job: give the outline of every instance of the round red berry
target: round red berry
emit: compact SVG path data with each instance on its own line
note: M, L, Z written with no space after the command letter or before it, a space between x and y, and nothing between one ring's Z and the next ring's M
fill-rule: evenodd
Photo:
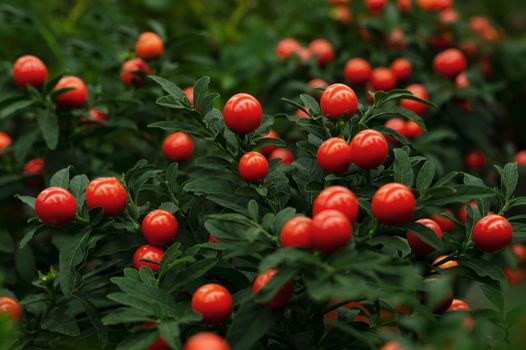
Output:
M23 87L30 85L37 88L42 86L47 79L48 75L47 67L39 58L30 55L26 55L21 57L17 59L13 67L13 76L15 81L18 86Z
M377 91L381 90L383 91L387 91L391 90L395 88L397 83L396 78L389 68L380 67L373 70L371 74L370 83L373 90Z
M67 190L60 187L51 187L44 190L36 197L35 208L37 215L44 224L55 227L61 227L71 222L74 218L76 214L76 201L72 194Z
M372 212L379 222L388 225L400 225L405 223L412 217L416 203L414 195L411 189L399 183L390 183L379 188L375 193L372 199Z
M365 59L361 58L354 58L347 61L344 68L344 76L346 80L353 84L359 85L368 82L372 73L372 69L369 63Z
M347 245L351 238L352 234L352 225L348 218L342 212L335 210L324 210L314 216L312 223L312 248L326 253L330 253L342 248Z
M420 255L426 255L434 251L434 248L430 246L419 238L417 235L410 231L406 234L407 240L412 250L416 253ZM424 218L426 219L421 219L416 221L416 222L429 228L434 231L438 238L441 240L443 233L438 223L430 219Z
M36 158L28 161L23 168L23 174L31 177L26 180L26 184L33 187L41 185L43 183L44 165L44 160L40 158Z
M261 153L257 152L248 152L242 156L239 162L238 166L238 170L241 176L245 181L250 182L257 182L263 179L267 176L269 168L268 161Z
M502 216L493 214L489 214L478 221L474 226L472 238L476 246L483 252L495 252L507 246L512 241L512 227L508 220Z
M194 144L191 136L183 132L175 132L167 136L164 141L162 146L163 154L167 159L178 162L183 163L189 160L193 153L194 148Z
M280 159L282 164L291 164L294 160L294 156L292 152L289 149L285 148L278 148L273 151L269 156L269 160L276 159Z
M332 45L330 42L324 39L316 39L309 44L308 49L311 55L317 58L317 62L320 64L324 64L330 61L334 58L334 53Z
M363 169L373 169L384 163L388 153L388 144L386 139L379 131L368 129L370 130L364 130L355 135L350 144L351 150L352 162Z
M460 50L456 49L447 49L436 56L433 62L435 72L446 77L454 78L465 70L467 66L467 62L465 56Z
M281 59L285 59L290 57L298 53L298 52L301 48L300 44L294 39L290 38L287 38L280 40L276 47L275 53L277 57Z
M123 63L120 75L121 80L125 85L129 85L142 86L144 82L143 76L152 74L152 71L149 65L141 58L135 58L127 61Z
M228 343L221 337L213 333L209 332L201 332L194 335L188 339L183 348L183 350L230 350Z
M163 210L154 210L147 214L142 221L142 231L143 235L149 244L157 246L164 246L174 241L177 235L179 227L177 219L170 212Z
M149 267L153 272L157 272L160 266L159 265L163 257L165 252L163 249L149 245L144 245L139 247L135 253L133 258L134 268L138 270L143 266ZM147 261L141 261L141 259L149 260Z
M0 314L2 314L6 315L14 322L19 322L22 316L22 309L19 303L16 299L8 297L0 297Z
M392 63L390 67L393 74L397 80L398 81L405 81L411 76L412 72L412 67L411 63L408 59L404 58L399 58L392 62Z
M127 203L128 196L126 190L122 185L119 180L114 177L107 178L101 177L103 178L98 178L90 182L86 189L86 202L89 208L92 209L99 207L104 208L104 216L111 217L119 215L124 209Z
M79 108L85 106L88 100L88 93L87 88L85 84L80 78L73 76L63 76L58 82L54 89L56 91L68 88L72 88L73 89L61 94L55 99L55 103L58 108L67 109Z
M321 144L317 152L317 162L320 167L326 171L337 173L342 173L346 171L351 163L352 162L350 145L344 140L340 138L330 138Z
M260 125L262 118L262 108L258 100L251 95L244 93L240 93L231 97L226 103L223 110L224 121L227 127L234 132L243 134L248 133L256 129Z
M330 118L338 119L346 115L352 116L356 113L358 105L358 100L354 91L349 87L343 84L334 84L328 87L322 94L320 102L321 109L324 115Z
M318 194L313 203L313 215L316 215L326 210L337 210L343 214L353 223L357 221L360 209L358 201L353 192L342 186L332 186L323 190Z
M232 311L233 305L233 300L229 291L224 287L218 284L211 283L202 286L197 289L193 295L191 303L192 305L192 309L203 316L203 322L207 324L220 324L227 320Z
M156 58L160 56L164 53L164 44L161 38L156 33L150 32L143 32L139 37L135 45L135 50L136 56L145 59L151 59Z
M312 239L311 235L312 219L302 216L298 216L289 220L282 228L280 234L281 242L283 247L293 247L312 248Z
M418 115L422 115L426 111L428 107L427 105L418 101L407 99L402 99L400 102L400 106L411 111ZM423 85L419 84L411 84L406 89L410 91L414 96L424 100L429 100L429 95L426 89Z

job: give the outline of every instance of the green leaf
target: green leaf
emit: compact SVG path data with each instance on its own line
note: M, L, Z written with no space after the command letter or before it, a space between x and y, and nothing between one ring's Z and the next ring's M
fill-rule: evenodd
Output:
M427 244L432 247L436 250L440 249L442 246L442 241L436 234L433 230L424 225L415 222L407 225L406 224L406 228Z
M432 184L435 174L435 166L433 162L431 161L426 161L422 167L421 168L417 177L416 184L416 188L421 192L425 191Z
M190 181L185 184L183 188L184 192L190 192L208 194L213 194L222 195L224 194L229 195L235 192L237 186L229 181L221 179L215 178L202 178L202 177Z
M22 249L31 241L34 235L42 226L37 226L30 228L28 232L27 231L21 240L20 240L19 244L19 248Z
M180 332L179 325L178 321L170 321L168 322L162 322L159 327L160 334L167 343L174 349L180 349L181 347Z
M8 106L3 108L0 112L0 119L3 119L15 114L16 113L22 110L35 104L35 101L26 99L22 100L18 100L12 103Z
M82 208L85 198L85 191L89 183L89 179L86 175L82 174L83 175L77 175L72 178L69 184L69 187L72 193L76 200L77 206L78 209Z
M199 110L203 101L207 95L208 91L208 87L210 82L210 78L208 76L204 76L197 80L193 87L193 91L194 103Z
M38 120L40 129L42 133L44 139L49 149L54 150L58 144L59 136L59 125L57 115L51 111L45 110L39 116Z
M456 186L442 187L433 187L432 191L428 191L431 197L422 202L423 205L432 206L443 206L455 203L467 203L476 198L479 199L490 198L495 196L495 192L492 188L470 185L454 185Z
M302 94L301 93L300 98L304 105L307 110L308 108L310 116L311 115L319 115L321 112L320 106L316 100L311 96L306 94Z
M395 159L393 163L394 181L405 185L411 187L413 183L413 170L409 158L408 153L403 150L399 148L395 148L393 152L394 152Z
M143 332L129 335L120 342L115 350L143 350L148 348L152 344L156 341L159 335L157 331L153 332Z
M101 317L98 311L94 305L88 300L83 298L77 298L80 302L86 313L90 322L97 332L97 334L101 348L104 348L107 342L108 335L106 329L103 325L101 321Z
M503 170L501 181L504 189L505 189L505 195L506 199L510 199L515 191L518 181L518 172L517 163L507 163Z
M27 196L15 195L15 198L19 199L21 201L32 208L34 210L35 208L36 197Z
M36 276L36 266L35 257L30 247L26 245L26 247L17 250L15 254L15 264L17 272L19 273L23 281L28 282L32 282Z
M48 330L48 331L74 337L80 335L80 330L76 321L75 318L69 315L64 308L54 308L50 314L42 321L40 325L42 329Z
M160 85L163 90L172 96L176 97L179 100L183 100L187 97L183 90L173 83L161 77L152 75L148 77L150 78Z
M26 158L30 150L31 150L39 135L38 129L34 129L22 135L17 141L14 147L14 151L15 159L18 164L22 164Z
M248 206L248 211L249 215L253 220L258 221L259 217L259 208L258 204L256 200L253 199L249 201Z
M281 228L285 225L285 223L294 217L296 213L296 209L292 208L289 207L282 210L277 213L274 220L274 226L273 228L275 233L278 234L281 232Z
M68 189L69 185L70 173L70 169L71 168L67 167L58 171L51 177L50 182L50 186L53 187L60 187L66 189Z
M252 303L248 303L241 306L241 308L236 313L232 323L228 329L227 340L232 347L232 350L242 350L251 349L270 329L274 324L276 320L274 314L270 309Z
M75 273L75 268L84 261L87 253L87 249L91 231L90 229L86 229L82 232L80 232L68 239L65 245L60 248L59 255L59 267L60 285L63 292L66 297L71 296L73 292Z
M215 266L218 262L218 258L205 258L189 266L177 276L176 282L171 286L170 291L171 292L175 291L183 287L187 284L201 277L202 276Z

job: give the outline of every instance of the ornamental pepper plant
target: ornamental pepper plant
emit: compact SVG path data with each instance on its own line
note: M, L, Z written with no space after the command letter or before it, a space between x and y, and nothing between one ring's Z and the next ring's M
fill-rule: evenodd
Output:
M508 85L519 84L517 73L502 68L526 52L511 29L509 38L497 20L475 15L473 5L444 1L314 1L299 2L237 3L234 10L214 2L147 2L125 6L114 2L76 3L64 23L53 22L36 3L24 8L18 0L0 7L0 16L7 25L0 32L16 49L1 57L0 102L0 272L0 349L238 350L269 349L521 349L525 344L521 330L526 321L523 304L516 296L523 292L526 235L524 180L525 157L514 117ZM22 31L17 42L12 35L26 23L35 23L40 38ZM300 11L312 10L302 23L289 23Z

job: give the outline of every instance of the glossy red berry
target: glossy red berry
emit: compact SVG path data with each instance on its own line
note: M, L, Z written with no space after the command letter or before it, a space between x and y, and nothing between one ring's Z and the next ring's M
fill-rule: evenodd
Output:
M24 88L28 85L30 85L37 88L42 86L46 82L48 75L47 67L39 58L30 55L26 55L21 57L17 59L13 67L13 76L15 81L18 86Z
M395 88L397 83L396 78L389 68L380 67L373 70L371 75L370 82L372 88L376 91L387 91L391 90Z
M508 220L502 216L493 214L489 214L478 221L474 226L472 238L476 246L483 252L495 252L507 246L512 241L512 227Z
M352 116L356 113L358 105L358 100L354 91L349 87L343 84L334 84L328 87L322 94L320 102L321 109L324 115L330 118L338 119L346 115Z
M379 188L375 193L372 199L372 210L373 214L379 222L388 225L400 225L405 223L412 218L416 203L414 195L411 189L399 183L390 183Z
M35 207L36 213L42 222L48 226L61 227L71 222L74 218L76 214L76 201L72 194L67 190L60 187L51 187L42 191L36 198Z
M386 139L380 132L370 129L368 130L364 130L355 135L351 142L350 146L351 148L352 162L363 169L373 169L384 163L388 153L388 144Z
M31 177L26 180L26 184L33 187L41 185L43 183L44 165L44 160L40 158L36 158L29 161L24 165L23 170L23 174Z
M172 161L183 163L189 160L193 153L194 148L194 144L191 136L183 132L178 131L171 134L166 137L163 143L162 149L164 157Z
M324 64L330 61L334 58L334 53L332 45L330 42L324 39L316 39L309 44L308 49L311 55L317 58L317 62L320 64Z
M218 284L206 284L198 288L193 295L191 303L192 305L192 309L203 316L203 322L207 324L220 324L227 320L232 312L233 304L233 300L229 291L224 287Z
M384 126L395 131L402 136L406 137L405 136L404 132L406 123L403 119L399 118L392 118L385 122ZM387 135L386 138L389 142L391 142L395 144L398 144L398 140L397 142L392 136Z
M352 225L348 218L342 212L335 210L324 210L313 217L311 234L312 236L312 248L326 253L330 253L340 249L346 246L350 240L352 235Z
M412 111L418 115L422 115L426 111L428 107L427 105L418 101L411 100L407 99L402 99L400 102L400 106L411 111ZM414 96L424 100L429 100L429 95L426 89L423 85L419 84L411 84L406 89L410 91Z
M474 150L474 151L469 152L465 157L464 161L466 168L472 171L480 171L484 169L486 164L486 156L483 152L478 150Z
M342 186L330 186L320 192L314 200L312 210L314 216L326 210L337 210L343 214L353 223L357 221L360 209L358 201L356 197L352 191Z
M244 93L240 93L231 97L226 103L223 110L224 121L227 127L234 132L243 134L248 133L256 129L260 125L262 118L262 108L258 100L251 95Z
M183 350L230 350L228 343L221 337L213 333L209 332L201 332L194 335L188 339L183 348Z
M320 167L327 172L342 173L346 171L351 163L352 162L350 145L344 140L340 138L330 138L321 144L317 152L317 162Z
M294 160L294 156L292 152L289 149L285 148L278 148L273 151L269 156L269 160L276 159L280 159L282 164L291 164Z
M164 246L174 241L177 235L179 227L178 222L174 215L167 211L163 210L154 210L147 214L142 221L142 232L144 237L148 242L150 244L156 246Z
M120 76L121 80L124 84L129 86L132 85L138 86L142 86L144 82L143 76L152 74L152 71L149 65L141 58L135 58L127 61L122 65Z
M86 202L89 208L92 209L99 207L104 208L104 216L111 217L119 215L124 209L127 203L128 196L126 190L117 178L113 177L107 178L101 177L90 182L86 189Z
M526 168L526 150L522 150L522 151L517 152L513 159L513 161L517 163L519 167ZM1 147L0 145L0 149L1 151ZM1 140L0 142L1 144Z
M260 152L265 155L270 155L272 152L278 148L278 146L272 145L267 145L269 146L264 146L260 148ZM267 138L274 139L278 139L280 138L278 133L272 129L271 128L267 134L263 136L263 139Z
M434 251L434 248L430 246L419 238L417 235L410 231L406 234L407 240L412 250L417 254L421 255L425 255L429 254ZM439 225L434 221L430 219L424 218L426 219L421 219L416 221L416 222L429 228L434 231L438 238L441 240L443 233Z
M11 137L5 133L0 131L0 153L2 153L7 147L11 145L12 141Z
M466 59L464 55L460 50L456 49L447 49L436 56L433 63L435 72L446 77L451 78L455 78L459 74L466 70L467 64Z
M65 109L69 109L78 108L82 107L86 105L88 100L88 93L87 88L84 82L79 78L75 76L63 76L58 82L54 89L56 91L68 88L72 88L72 90L65 92L58 96L55 100L55 104L58 108Z
M370 65L365 59L361 58L354 58L347 61L344 68L344 78L352 84L360 85L365 83L369 81L372 71L372 69Z
M406 81L411 76L412 72L412 67L411 63L408 59L404 58L399 58L395 60L391 64L390 68L397 81Z
M261 153L257 152L246 152L241 158L238 165L238 170L241 176L245 181L250 182L257 182L263 179L267 176L269 168L268 161Z
M298 216L289 220L282 228L280 234L281 243L283 247L293 247L312 248L312 239L311 235L312 219L304 216Z
M159 57L164 53L164 44L160 36L155 33L151 32L143 32L139 37L135 45L135 50L136 56L145 59L151 59Z
M290 38L285 38L278 42L275 52L276 56L281 59L285 59L290 57L298 53L298 52L301 48L300 44L294 39Z
M19 322L22 316L22 309L19 303L16 299L8 297L0 297L0 314L2 314L6 315L14 322Z
M440 214L432 214L431 219L437 223L439 225L443 232L448 232L448 233L452 232L455 228L455 223L450 219ZM450 209L445 209L444 211L452 216L453 216L453 214Z
M149 245L144 245L139 247L135 253L133 258L134 268L138 270L143 266L149 267L153 272L157 272L160 266L159 265L163 257L165 252L163 249ZM141 259L149 260L147 261L141 261Z
M266 306L273 309L278 309L283 307L287 305L292 297L294 292L294 286L291 280L285 284L271 300L265 303ZM253 294L257 294L272 278L278 271L275 269L270 269L265 272L258 275L254 281L253 288Z

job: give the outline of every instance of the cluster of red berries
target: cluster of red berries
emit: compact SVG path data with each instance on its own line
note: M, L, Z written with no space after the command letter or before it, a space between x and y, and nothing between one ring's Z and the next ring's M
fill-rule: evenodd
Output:
M333 47L331 43L325 39L315 39L309 44L307 48L302 47L297 40L290 38L285 38L278 43L275 52L276 56L281 59L286 59L295 56L299 57L304 62L313 57L315 58L318 64L325 64L333 60L335 55Z

